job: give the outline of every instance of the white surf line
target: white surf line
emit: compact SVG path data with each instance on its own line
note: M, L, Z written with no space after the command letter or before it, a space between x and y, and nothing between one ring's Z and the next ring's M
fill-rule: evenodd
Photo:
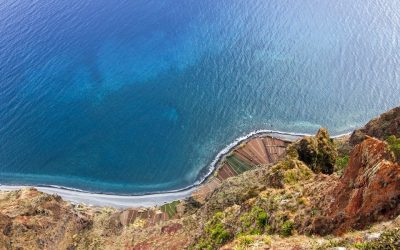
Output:
M146 207L159 206L171 202L189 197L195 188L177 192L165 193L142 195L137 196L104 194L82 192L66 189L52 187L30 186L21 186L1 185L0 190L5 191L12 191L24 188L34 187L35 188L42 192L50 194L56 194L60 196L65 200L69 201L75 204L83 204L92 206L122 208L135 207Z
M137 195L126 195L106 194L86 192L82 190L65 187L50 186L10 185L0 185L0 190L7 191L17 190L23 188L33 187L44 193L52 194L56 194L60 196L65 200L78 204L82 203L90 206L113 207L117 208L140 207L146 207L159 206L170 202L187 198L213 173L221 159L235 147L244 141L251 138L251 137L264 135L284 140L293 141L304 136L309 136L312 134L296 133L268 130L257 130L249 133L236 139L217 154L213 161L209 164L207 174L193 184L185 188L178 190L151 194ZM351 132L339 135L331 137L334 138L349 135Z

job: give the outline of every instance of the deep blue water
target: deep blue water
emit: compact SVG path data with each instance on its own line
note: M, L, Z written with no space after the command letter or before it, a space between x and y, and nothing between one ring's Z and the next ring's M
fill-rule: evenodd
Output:
M207 166L219 151L237 137L256 129L267 129L313 133L321 126L328 127L332 134L347 132L378 114L400 103L400 4L398 0L287 1L193 0L117 0L113 1L99 0L40 1L6 0L0 2L0 183L59 185L100 192L137 193L172 190L187 187L200 178Z

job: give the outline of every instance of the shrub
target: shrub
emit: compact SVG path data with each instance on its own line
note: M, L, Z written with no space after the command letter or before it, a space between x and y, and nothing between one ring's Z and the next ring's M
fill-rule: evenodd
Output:
M378 239L367 242L359 243L354 244L354 247L358 249L369 250L393 249L400 249L400 229L397 228L383 233Z
M346 156L339 157L337 158L336 163L336 171L340 173L342 173L344 169L348 166L350 158L349 155L344 155Z
M201 241L196 245L195 249L208 250L212 250L213 248L209 242L207 241Z
M257 225L260 227L264 227L266 225L268 218L268 216L266 212L264 211L259 211L257 217Z
M221 223L219 223L209 230L212 239L219 245L220 244L222 244L228 240L230 236L228 231L225 230L223 224Z
M396 161L400 162L400 138L396 138L396 136L392 135L388 137L387 140L386 140L389 145L389 148L393 153L396 160Z
M267 213L261 208L257 206L254 206L250 212L243 214L240 218L240 220L242 224L242 228L241 233L247 234L258 235L263 233L269 217Z
M197 249L214 249L218 248L224 244L233 237L231 234L224 226L223 221L225 215L221 212L217 212L205 225L204 232L202 236L198 241L198 242L194 248Z
M217 212L213 217L206 225L205 231L208 233L212 241L216 243L217 245L221 245L227 241L230 237L230 236L229 232L225 229L223 224L222 223L223 216L224 216L222 212Z
M355 242L353 246L357 249L369 249L370 247L369 248L369 243L367 242L357 242L356 244Z
M241 236L238 238L239 244L242 247L249 247L254 241L253 237L252 237L248 235L243 235L245 236Z
M283 174L284 179L284 183L290 185L294 185L301 181L307 180L312 176L312 172L309 167L305 165L302 161L294 160L290 159L285 161L285 164L289 165L290 169L285 170Z
M283 223L281 227L280 234L281 235L285 237L291 236L293 232L294 226L294 222L288 220Z

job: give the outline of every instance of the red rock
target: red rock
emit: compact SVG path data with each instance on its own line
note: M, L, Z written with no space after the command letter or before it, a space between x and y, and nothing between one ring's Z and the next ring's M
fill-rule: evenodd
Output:
M389 150L386 143L377 139L371 138L367 138L365 141L355 147L351 155L349 164L338 184L334 187L330 196L336 197L328 209L326 213L328 220L338 223L333 228L336 233L340 233L350 228L360 229L373 222L391 219L400 213L400 165L395 163Z
M174 234L182 228L182 224L177 223L173 223L162 227L161 229L161 233L166 234Z

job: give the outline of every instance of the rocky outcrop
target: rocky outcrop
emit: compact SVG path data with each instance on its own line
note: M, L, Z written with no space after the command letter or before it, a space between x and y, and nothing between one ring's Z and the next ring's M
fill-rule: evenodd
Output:
M334 166L336 161L337 153L335 146L332 139L331 139L327 130L322 127L317 133L315 137L305 137L298 142L293 145L297 152L299 159L305 163L316 173L332 174L334 170Z
M353 145L359 144L368 136L374 137L383 140L387 139L391 135L395 135L398 139L400 136L400 107L397 107L383 114L367 123L363 128L355 130L352 134L349 142Z
M329 204L328 206L322 207L323 211L323 215L318 217L313 220L311 233L323 234L334 233L339 234L351 229L362 229L374 222L392 219L400 213L400 165L394 162L393 157L385 142L369 137L360 144L355 147L351 154L349 165L340 180L330 189L325 190L324 197L326 198L324 205Z

